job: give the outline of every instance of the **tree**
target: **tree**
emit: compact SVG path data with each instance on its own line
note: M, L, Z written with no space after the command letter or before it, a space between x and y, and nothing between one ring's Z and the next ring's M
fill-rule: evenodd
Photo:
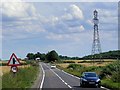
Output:
M59 59L59 57L56 51L55 50L51 50L53 51L48 52L46 56L47 60L50 62L54 61L53 62L60 60Z
M44 54L41 54L40 58L41 60L45 60L46 58L46 54L42 53Z
M41 53L37 52L35 55L35 58L41 58Z
M35 59L35 55L32 53L28 53L26 57L29 59L27 60Z

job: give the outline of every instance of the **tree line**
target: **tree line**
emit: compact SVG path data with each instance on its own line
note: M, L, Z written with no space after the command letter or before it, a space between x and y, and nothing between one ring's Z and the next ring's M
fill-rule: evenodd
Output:
M40 58L40 60L49 61L49 62L53 61L53 62L61 60L82 60L85 59L83 60L92 59L93 56L95 59L101 58L102 59L120 59L120 50L117 50L105 52L101 53L102 54L89 55L82 57L71 57L67 56L59 55L58 54L55 50L53 50L49 52L45 54L46 53L42 53L38 52L34 54L35 53L28 53L26 57L27 57L28 60L35 60L36 58Z
M28 53L26 56L28 60L36 60L36 58L40 58L40 60L51 62L54 62L60 60L60 59L57 52L54 50L53 50L49 52L45 54L46 53L42 53L38 52L34 54L35 53Z
M115 50L113 51L103 52L103 53L91 55L85 56L81 58L84 59L92 59L93 56L95 59L101 58L102 59L120 59L120 50Z

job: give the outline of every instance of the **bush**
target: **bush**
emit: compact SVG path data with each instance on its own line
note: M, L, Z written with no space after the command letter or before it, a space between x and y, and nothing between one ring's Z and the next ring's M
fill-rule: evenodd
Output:
M113 73L113 74L111 78L112 81L115 82L120 83L120 72L117 72Z
M76 64L71 64L66 68L70 69L69 68L75 69L73 70L84 68L84 66Z
M101 85L102 83L102 86L109 88L111 90L120 90L120 86L119 88L120 84L120 83L114 83L112 80L108 79L103 79Z
M108 75L112 76L114 73L120 73L120 69L119 71L120 67L120 61L115 61L117 62L113 62L113 63L106 66L105 66L101 72L100 76L103 78L104 77Z
M38 64L39 61L32 60L29 60L25 62L27 63L25 64L29 64L33 66L39 66L39 62Z
M63 61L63 63L76 63L73 61Z

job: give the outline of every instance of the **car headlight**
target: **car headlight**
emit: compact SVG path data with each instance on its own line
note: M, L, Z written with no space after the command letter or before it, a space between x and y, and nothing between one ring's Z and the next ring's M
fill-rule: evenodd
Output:
M96 82L99 82L100 80L101 79L97 79Z
M88 81L85 79L83 79L83 81Z

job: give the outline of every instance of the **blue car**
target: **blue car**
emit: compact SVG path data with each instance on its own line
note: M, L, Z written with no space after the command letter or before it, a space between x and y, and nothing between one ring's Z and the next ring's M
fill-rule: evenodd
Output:
M94 72L84 72L80 78L80 85L81 87L85 86L83 87L88 86L93 86L100 87L101 85L101 81L98 75Z

